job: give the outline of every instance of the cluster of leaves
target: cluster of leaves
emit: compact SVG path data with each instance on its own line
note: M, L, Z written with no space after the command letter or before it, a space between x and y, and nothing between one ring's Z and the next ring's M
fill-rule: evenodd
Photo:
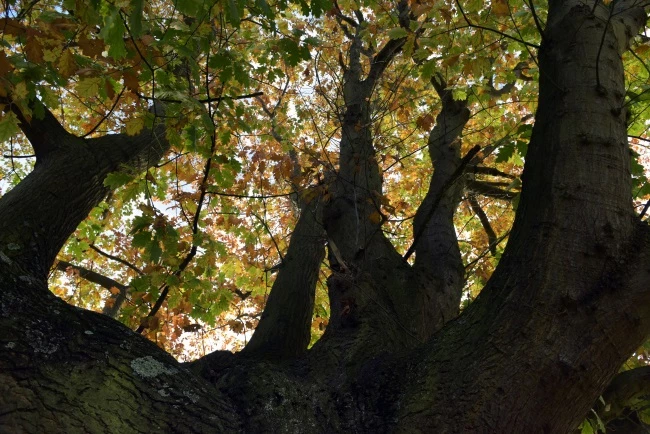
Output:
M105 181L114 191L89 216L60 253L60 259L107 275L129 288L118 318L178 356L194 357L214 348L215 342L231 349L240 347L256 325L298 214L293 200L298 194L306 202L320 196L327 201L327 174L337 169L340 117L344 109L342 90L343 70L351 44L343 17L363 13L362 43L369 51L390 40L407 38L401 53L386 72L371 98L373 138L384 180L379 219L392 242L404 253L412 242L412 218L427 189L432 168L426 142L442 104L430 78L442 76L458 101L466 101L472 115L462 134L462 153L479 144L481 164L508 176L478 173L472 178L508 194L477 195L473 205L469 188L455 218L463 258L467 266L467 303L477 295L497 264L511 225L536 102L538 72L535 58L540 39L538 24L545 20L545 6L526 1L464 1L413 2L411 8L417 17L409 30L399 26L393 3L356 0L297 2L257 0L187 1L144 0L128 1L11 1L5 2L1 10L0 97L8 97L37 122L40 115L29 111L29 100L40 99L70 131L82 137L116 133L136 135L155 120L147 108L155 98L164 102L170 153L146 173L116 172ZM629 86L630 132L638 146L647 144L648 68L642 60L649 44L641 40L626 59ZM20 135L16 115L6 110L0 119L0 140L7 156L0 167L0 188L7 190L31 170L30 147ZM117 288L100 288L71 269L52 272L52 291L79 305L100 311L116 302ZM329 308L324 283L329 268L323 263L313 322L313 342L326 327ZM639 204L650 194L643 157L631 162ZM491 239L477 213L476 202L489 221L497 241ZM188 343L198 340L202 344L190 351ZM369 56L362 67L369 71Z

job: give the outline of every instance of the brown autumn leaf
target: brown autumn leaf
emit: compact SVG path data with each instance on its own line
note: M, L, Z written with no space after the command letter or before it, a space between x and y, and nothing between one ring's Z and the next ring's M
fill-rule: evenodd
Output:
M11 18L2 18L0 21L0 32L7 35L18 36L22 35L26 33L26 28L23 24L16 20Z
M131 90L137 93L139 88L139 81L138 77L133 70L128 70L123 73L122 77L126 88Z
M0 55L0 76L5 76L14 69L13 65L8 60L5 52L1 50Z
M28 60L34 63L43 63L44 59L44 53L42 45L34 33L30 32L27 37L25 45L25 54Z
M86 35L82 35L78 40L78 44L81 49L83 54L91 58L96 57L101 57L102 53L105 49L105 43L100 39L94 39L92 40L87 38Z

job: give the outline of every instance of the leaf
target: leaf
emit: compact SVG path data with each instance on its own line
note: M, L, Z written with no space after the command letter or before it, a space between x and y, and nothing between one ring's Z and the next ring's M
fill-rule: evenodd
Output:
M492 11L495 15L500 16L507 16L510 14L510 10L508 5L507 0L493 0L492 3Z
M425 131L429 131L432 126L435 120L433 116L429 113L426 114L426 115L418 117L416 120L416 125L421 129Z
M134 38L139 37L142 32L142 18L144 6L144 0L131 0L131 9L129 17L129 27L130 33ZM181 1L177 3L181 4L184 3L190 3L186 0Z
M104 25L99 34L104 40L109 47L107 54L117 60L126 57L127 52L124 40L124 36L126 32L126 28L119 13L119 9L114 8L111 14L106 19Z
M134 177L124 172L112 172L107 175L103 183L105 187L106 186L112 189L115 189L124 185L131 181Z
M98 95L100 88L103 84L103 79L98 77L91 77L89 78L84 78L79 81L76 86L76 90L79 96L86 97L94 97Z
M62 77L68 78L74 74L78 68L78 67L73 54L70 49L65 49L59 59L58 66Z
M228 0L226 4L226 8L228 20L228 22L236 26L239 26L241 18L241 12L237 0Z
M5 52L4 51L0 51L0 76L4 77L14 70L14 66L9 61Z
M581 434L594 434L594 432L593 428L589 422L588 420L584 420L581 426Z
M24 35L26 32L26 27L22 23L17 20L10 18L2 18L0 21L0 30L3 34L7 35L18 36Z
M1 115L0 120L0 142L4 142L10 139L21 131L18 125L18 120L16 116L13 112L8 112Z
M133 70L128 70L124 72L122 76L124 84L126 88L135 92L138 92L139 88L139 81L138 77Z
M27 58L30 61L37 64L40 64L44 62L44 52L43 47L39 40L32 34L28 35L25 45L24 51Z
M394 28L389 30L388 33L389 38L392 40L400 39L406 37L408 34L407 30L403 28L399 27L398 28Z
M429 80L433 75L436 69L437 64L437 60L430 60L432 61L425 62L422 66L420 71L421 75L421 77L425 80Z
M196 17L201 11L205 0L182 0L175 3L175 5L181 13L187 16L192 17Z
M85 35L81 35L78 41L78 44L81 49L83 54L91 58L100 57L105 49L104 41L100 39L88 39Z
M130 136L134 136L140 133L143 129L145 125L145 119L141 117L131 118L126 122L125 127L126 134Z

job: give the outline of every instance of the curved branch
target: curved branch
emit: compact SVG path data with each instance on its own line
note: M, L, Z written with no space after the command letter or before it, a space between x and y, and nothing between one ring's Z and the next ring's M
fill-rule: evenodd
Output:
M29 105L29 110L42 113L43 117L39 118L37 115L25 114L18 104L13 103L7 99L6 103L10 104L11 110L17 117L19 121L19 126L31 144L35 154L37 164L49 154L59 148L66 138L75 136L67 131L50 111L38 100L31 101Z

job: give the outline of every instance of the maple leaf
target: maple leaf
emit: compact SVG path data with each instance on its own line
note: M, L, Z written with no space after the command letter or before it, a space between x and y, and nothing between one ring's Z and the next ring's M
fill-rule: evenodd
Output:
M63 78L68 78L74 74L78 67L73 54L70 49L65 49L62 54L59 60L58 64L60 73Z
M18 120L16 116L13 112L7 112L0 116L0 142L7 141L20 132L18 125Z
M125 87L135 92L138 92L139 88L139 81L138 77L133 70L128 70L124 72L122 76Z
M426 114L426 115L418 117L416 121L416 125L421 129L425 131L431 130L430 129L434 122L434 117L430 114Z
M79 95L83 97L94 97L98 94L100 87L102 84L103 79L98 77L90 77L88 78L84 78L79 81L76 86L76 90Z
M89 57L100 57L106 48L106 46L101 39L90 39L85 35L82 34L77 42L83 54Z
M27 37L24 50L25 50L25 54L28 60L34 63L43 63L44 59L44 51L43 47L41 43L32 31Z
M128 135L132 136L136 135L141 132L145 124L145 120L141 116L137 118L132 118L127 121L125 125L125 130Z

